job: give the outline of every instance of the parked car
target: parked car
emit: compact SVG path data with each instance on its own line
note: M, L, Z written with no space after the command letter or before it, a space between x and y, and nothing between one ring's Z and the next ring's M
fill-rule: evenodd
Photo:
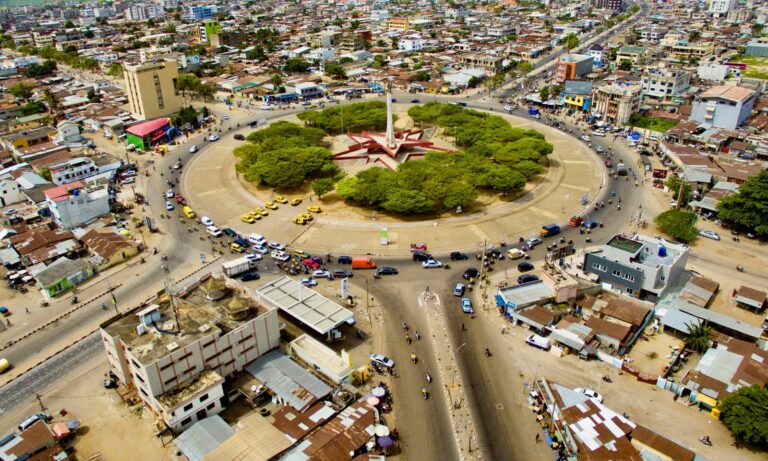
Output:
M263 255L260 253L249 253L251 254L246 254L244 257L250 260L255 261L259 261L263 259Z
M351 264L352 262L352 257L350 256L339 256L337 260L337 263L340 264Z
M333 280L333 277L330 272L326 270L318 269L319 270L315 270L312 274L312 277L317 278L325 278L329 280Z
M174 198L175 194L176 193L172 190L174 189L168 189L165 194L165 196L167 199L171 199Z
M711 231L703 230L699 232L699 235L706 238L719 241L720 240L720 236L717 232Z
M578 393L582 394L598 402L598 403L602 403L603 401L603 397L597 392L591 389L585 388L574 388L573 390Z
M318 283L314 278L310 277L306 278L300 279L300 283L304 286L309 287L313 287L318 285Z
M243 134L238 133L234 135L234 139L237 140L241 141L245 140L245 138Z
M385 266L384 266L377 269L376 274L381 275L396 275L399 273L397 269L393 267Z
M165 206L166 210L170 211L174 209L174 206L172 202L170 201L166 201Z
M423 251L416 251L412 253L412 257L413 261L424 262L424 261L428 261L432 259L432 255Z
M237 232L232 229L228 227L224 227L226 228L221 229L223 233L230 237L237 237Z
M463 312L466 313L473 314L474 312L471 300L470 299L465 297L461 299L461 307Z
M269 253L269 249L266 248L262 246L257 245L253 245L252 248L254 254L259 254L263 255Z
M450 258L452 261L461 260L467 260L468 256L464 253L456 251L452 252L451 251Z
M586 135L582 135L580 138L584 141L587 142L591 141L591 140L590 136Z
M244 273L243 273L241 277L241 281L246 282L260 279L260 275L258 272L254 271L249 271Z
M371 362L373 365L382 366L388 368L392 368L395 366L395 362L387 357L383 355L379 354L372 354L370 357Z
M333 271L333 276L336 278L344 278L353 277L353 272L348 270L342 269L337 269Z
M533 274L526 274L519 276L517 280L519 284L523 284L532 282L540 280L538 276Z
M265 246L267 242L264 236L260 234L250 234L248 238L248 241L253 244L257 246L263 247Z
M275 250L271 252L270 256L275 260L284 262L289 260L291 257L289 254L284 251L279 250Z
M459 297L463 296L465 289L465 285L462 283L457 283L453 292L453 295Z
M418 99L413 99L412 98L411 103L415 104L419 104L420 102L420 100Z
M285 250L285 245L275 241L270 241L272 242L268 242L267 245L268 247L274 250Z
M220 139L218 135L213 134L209 136L207 138L209 142L214 142Z
M462 276L465 280L468 280L472 278L476 278L479 277L480 273L479 269L473 268L469 268L464 271L464 272Z
M531 263L527 262L523 261L525 262L520 262L517 267L520 272L526 272L530 271L534 269L534 267Z
M200 220L201 223L206 226L211 226L214 224L212 220L208 217L207 216L203 216Z
M422 263L422 267L426 269L437 268L439 268L443 266L442 262L438 260L435 260L432 259L425 261Z
M538 245L544 242L543 241L540 237L533 237L526 240L526 244L531 248L533 248L537 245Z

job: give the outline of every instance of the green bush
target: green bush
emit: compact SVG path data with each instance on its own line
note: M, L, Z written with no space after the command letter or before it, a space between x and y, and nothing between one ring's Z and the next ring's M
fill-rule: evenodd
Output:
M676 209L671 209L660 214L655 218L655 222L663 232L685 243L691 243L697 238L698 234L695 225L697 214Z
M298 118L303 121L309 126L318 128L330 134L340 134L344 132L359 133L363 131L380 131L386 129L386 104L382 101L372 101L341 106L337 106L320 111L308 111L298 114Z

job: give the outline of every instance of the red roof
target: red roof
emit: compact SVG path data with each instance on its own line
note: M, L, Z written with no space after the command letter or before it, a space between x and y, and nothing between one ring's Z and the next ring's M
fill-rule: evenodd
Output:
M66 198L71 190L79 188L83 188L84 184L80 181L76 181L71 183L66 184L46 190L44 193L46 197L55 201L63 197Z
M125 130L129 133L141 137L143 137L165 126L170 124L170 118L160 118L153 120L149 121L132 126Z

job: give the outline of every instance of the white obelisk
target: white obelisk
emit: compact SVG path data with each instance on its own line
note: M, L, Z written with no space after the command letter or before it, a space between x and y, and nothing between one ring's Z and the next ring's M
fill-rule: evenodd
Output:
M393 122L392 99L391 86L391 82L392 81L388 82L386 92L387 124L385 136L385 144L392 149L395 145L395 138Z

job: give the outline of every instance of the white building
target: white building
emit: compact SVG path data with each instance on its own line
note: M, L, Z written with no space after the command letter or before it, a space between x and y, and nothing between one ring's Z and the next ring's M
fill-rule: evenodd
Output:
M402 51L417 51L421 50L426 46L426 42L421 36L417 35L410 35L398 40L398 49Z
M95 219L110 212L107 186L95 186L85 187L81 181L76 181L71 183L52 188L45 191L46 201L57 225L64 229L72 229Z
M729 67L721 64L710 63L712 64L708 64L697 66L697 75L699 79L704 80L719 82L723 82L726 78L729 72Z
M133 21L149 19L159 17L161 18L165 16L165 12L163 8L158 5L152 4L144 4L140 5L133 5L128 9L126 11L126 19Z
M57 132L53 139L53 141L60 145L80 142L82 138L80 134L80 129L78 124L67 121L62 121L57 124Z
M386 22L389 18L389 14L387 9L375 9L370 11L370 18L371 22Z
M146 307L141 307L118 315L101 325L101 335L111 369L122 383L137 390L140 398L151 411L162 418L166 425L178 434L195 422L223 410L227 401L223 386L225 379L242 370L249 364L278 346L280 334L277 311L251 296L248 291L232 279L208 275L179 291L184 294L174 298L173 307L166 298L156 299Z
M713 14L713 16L719 17L727 15L727 13L733 9L735 2L734 0L710 0L709 8L708 11Z
M13 204L22 202L26 200L26 196L22 193L22 189L11 174L7 173L0 176L0 207L5 207Z
M681 70L659 69L652 69L642 75L643 95L663 100L668 99L685 91L690 87L690 74Z
M61 162L50 167L52 182L58 186L78 181L99 173L99 169L91 159L84 157L79 157Z
M715 86L695 97L690 118L702 124L706 123L716 127L735 130L750 117L756 98L756 93L749 89L736 86Z

